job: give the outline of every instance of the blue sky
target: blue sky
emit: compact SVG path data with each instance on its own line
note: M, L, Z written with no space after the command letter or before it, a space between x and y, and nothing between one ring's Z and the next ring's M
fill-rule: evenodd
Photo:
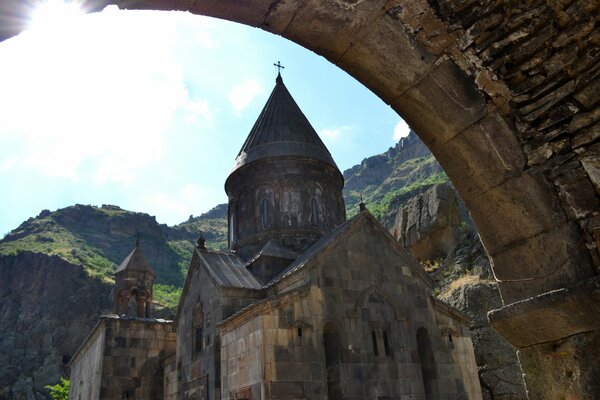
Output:
M287 40L257 29L229 22L177 12L124 11L110 7L99 13L87 15L71 14L37 18L31 29L0 44L0 237L43 209L53 210L75 204L114 204L133 211L148 212L161 223L174 224L184 221L190 214L197 215L226 200L223 185L238 151L273 88L276 70L272 63L279 61L286 67L282 72L286 85L327 146L342 170L358 163L365 157L385 151L409 130L394 111L354 79L321 57Z

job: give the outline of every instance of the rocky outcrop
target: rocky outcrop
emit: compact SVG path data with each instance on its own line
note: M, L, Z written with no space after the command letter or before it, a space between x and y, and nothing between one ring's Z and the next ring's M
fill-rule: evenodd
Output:
M356 190L362 191L365 187L381 185L386 181L400 179L405 175L415 172L417 165L412 165L412 168L404 169L398 172L397 168L409 160L414 160L431 157L431 152L412 130L408 136L401 139L394 147L390 147L386 152L363 159L361 163L350 168L344 171L345 189L349 191ZM423 171L424 176L428 176L435 172L442 171L441 166L437 163ZM409 178L408 181L399 184L411 183Z
M456 191L450 183L430 186L426 191L411 198L403 204L399 204L396 212L389 215L388 221L394 221L389 227L398 241L411 250L412 254L419 260L434 260L446 257L449 253L458 243L458 231L463 223L470 224L470 220L466 214L465 208Z
M516 355L516 350L509 342L490 326L487 316L488 311L502 307L502 303L497 285L493 278L489 261L477 234L466 222L459 227L453 226L453 240L457 243L443 258L425 264L436 284L435 291L439 298L463 312L472 319L471 334L484 400L521 400L526 398L521 370Z
M74 265L56 256L27 252L22 252L14 256L0 256L0 360L0 400L40 400L48 398L48 392L43 386L59 382L60 376L67 376L66 364L94 325L101 314L110 311L112 285L90 278L81 266Z

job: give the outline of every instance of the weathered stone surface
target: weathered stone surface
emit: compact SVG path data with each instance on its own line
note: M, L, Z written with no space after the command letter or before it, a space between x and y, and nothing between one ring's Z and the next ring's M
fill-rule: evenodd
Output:
M73 265L55 256L51 257L35 253L23 252L17 255L0 257L0 357L3 361L0 365L0 399L31 399L40 400L48 398L48 392L43 386L58 383L60 376L67 376L66 364L96 322L94 317L110 310L111 302L111 286L102 282L91 280L80 266Z
M523 169L525 162L524 156L517 139L504 120L495 115L488 115L436 149L436 155L439 162L450 176L459 176L452 181L462 195L466 197L472 197L485 192L497 186L509 178L519 175Z
M473 80L451 61L445 61L438 65L425 77L399 97L392 105L403 117L406 121L417 133L425 143L434 153L437 148L486 115L484 96L475 86ZM444 103L444 107L435 107L434 104L440 104ZM435 133L433 136L428 133Z
M600 300L600 281L597 277L588 281L505 306L488 314L493 327L509 340L514 345L520 348L532 346L537 344L559 340L563 338L581 333L600 329L600 310L597 305Z
M595 399L600 397L600 388L598 384L600 376L600 336L597 330L574 335L561 340L541 344L519 350L519 360L525 372L524 378L527 388L529 400L557 399L561 398L568 399Z
M435 185L422 194L412 198L396 211L396 218L391 230L398 241L411 250L412 254L419 260L433 260L445 257L456 246L458 238L457 230L461 225L463 221L461 217L460 201L451 184Z

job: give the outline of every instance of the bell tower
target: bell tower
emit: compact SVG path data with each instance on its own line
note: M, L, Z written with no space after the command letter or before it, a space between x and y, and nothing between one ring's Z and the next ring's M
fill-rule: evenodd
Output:
M344 182L343 177L327 149L287 89L280 74L278 73L273 91L238 154L231 172L225 184L225 188L229 201L228 215L229 231L229 248L247 259L252 258L268 245L270 253L286 254L286 259L303 252L321 237L346 219L342 190Z
M129 304L133 299L135 306L135 316L139 318L151 318L151 308L153 285L155 274L143 255L141 249L139 235L138 236L135 247L120 265L114 273L115 281L114 312L118 315L127 315L131 317L129 310Z

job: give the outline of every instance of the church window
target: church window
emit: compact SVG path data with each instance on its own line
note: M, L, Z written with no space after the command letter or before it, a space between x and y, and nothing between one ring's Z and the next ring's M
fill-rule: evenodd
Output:
M234 236L235 228L235 214L231 214L230 220L229 233L229 239L230 245L234 243L235 235Z
M203 328L201 327L196 327L195 329L194 352L197 353L201 352L203 345L202 340L203 342Z
M437 398L437 393L435 384L437 376L435 361L431 342L427 330L421 326L417 331L417 344L425 393L426 400Z
M372 335L373 349L374 355L377 356L379 355L377 341L377 336L375 331L372 331Z
M388 336L386 331L383 331L383 342L384 346L385 356L389 357L391 354L388 340Z
M267 199L263 199L262 202L262 226L265 230L267 228L269 224L268 207L268 201Z
M205 340L204 335L203 326L204 328L204 316L202 303L198 303L194 308L192 314L192 355L196 356L200 354L204 346L203 341Z
M318 213L317 200L314 198L312 198L311 201L311 221L312 225L317 226L318 224Z

